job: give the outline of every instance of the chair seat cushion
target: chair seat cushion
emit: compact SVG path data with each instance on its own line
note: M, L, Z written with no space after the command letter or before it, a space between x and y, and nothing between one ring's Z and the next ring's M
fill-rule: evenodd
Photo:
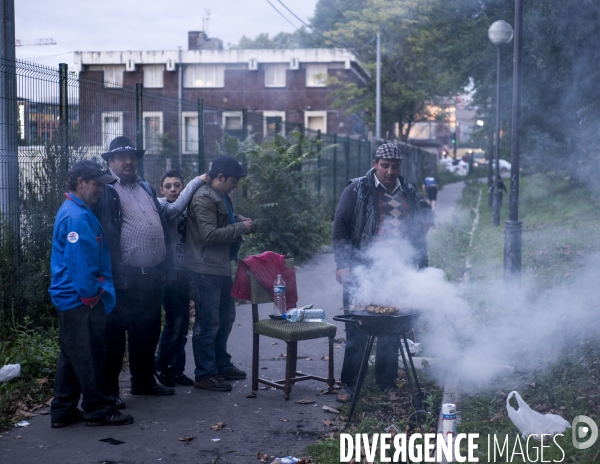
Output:
M281 320L264 319L253 324L253 332L262 335L282 340L289 342L335 336L337 329L335 325L324 322L292 322Z

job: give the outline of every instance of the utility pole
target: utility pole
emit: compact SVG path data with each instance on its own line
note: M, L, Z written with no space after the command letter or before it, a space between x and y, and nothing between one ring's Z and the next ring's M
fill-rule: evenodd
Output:
M0 63L4 66L0 78L0 213L11 231L16 243L19 243L19 201L18 178L19 174L18 163L18 147L17 142L18 134L17 97L16 72L14 0L0 0Z
M380 35L381 34L377 33L376 50L376 132L375 130L376 141L379 141L381 138L381 48Z

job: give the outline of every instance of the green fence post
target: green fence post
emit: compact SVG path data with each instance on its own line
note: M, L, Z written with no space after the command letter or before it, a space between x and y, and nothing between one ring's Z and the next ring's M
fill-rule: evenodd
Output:
M67 172L69 167L69 126L68 103L68 65L64 63L59 63L59 90L60 124L59 122L62 152L65 162Z
M317 191L320 196L321 190L321 135L322 137L320 128L317 132Z
M242 141L245 141L248 136L248 121L247 108L242 108Z
M199 98L197 112L198 110L198 153L199 173L201 176L205 171L205 164L204 141L204 121L203 108L204 106L202 98Z
M335 212L336 205L337 189L337 146L337 135L335 132L333 135L333 177L333 194L332 198L333 208L334 214Z
M144 149L143 128L143 83L136 83L136 149ZM144 175L144 168L143 157L138 159L138 173L142 178Z
M350 137L346 135L345 146L344 145L345 152L346 176L346 180L350 180Z

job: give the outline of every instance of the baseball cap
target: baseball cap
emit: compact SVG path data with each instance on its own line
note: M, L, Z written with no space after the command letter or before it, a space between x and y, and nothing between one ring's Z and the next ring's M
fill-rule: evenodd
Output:
M80 177L85 181L88 181L92 179L103 184L113 184L117 179L106 173L99 164L91 160L83 160L77 162L72 165L67 174L70 179L76 179Z

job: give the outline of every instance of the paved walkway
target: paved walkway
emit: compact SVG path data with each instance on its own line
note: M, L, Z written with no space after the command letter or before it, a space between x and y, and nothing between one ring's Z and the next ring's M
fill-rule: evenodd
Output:
M50 415L40 415L30 419L31 426L0 434L0 463L26 463L147 463L152 462L187 463L254 463L258 451L273 456L295 455L300 457L305 446L322 436L328 430L321 421L334 417L321 408L325 405L336 408L335 395L320 395L326 384L310 381L294 386L290 401L285 402L282 391L260 390L257 398L249 399L250 381L236 382L231 393L218 393L186 387L177 387L176 396L157 398L128 395L126 375L122 375L123 399L135 420L134 425L119 427L88 427L78 424L62 429L50 429ZM311 303L326 310L328 320L341 312L342 288L335 280L335 265L332 254L321 254L297 271L299 305ZM237 317L230 339L229 347L234 363L250 375L252 342L250 305L242 305L237 307ZM275 379L283 378L285 366L285 342L261 337L261 375ZM299 356L307 356L298 361L299 371L326 376L328 362L321 359L328 351L326 339L299 343ZM462 190L463 182L446 186L439 192L436 212L438 224L447 221ZM187 374L192 376L194 370L190 335L187 346ZM335 351L335 376L339 378L343 349L339 344ZM261 316L267 317L271 310L271 305L260 305ZM294 403L303 398L311 398L316 403L306 405ZM215 432L209 427L224 421L226 426ZM340 323L337 337L346 337ZM110 444L106 439L118 440L122 444ZM191 435L192 441L178 440Z

